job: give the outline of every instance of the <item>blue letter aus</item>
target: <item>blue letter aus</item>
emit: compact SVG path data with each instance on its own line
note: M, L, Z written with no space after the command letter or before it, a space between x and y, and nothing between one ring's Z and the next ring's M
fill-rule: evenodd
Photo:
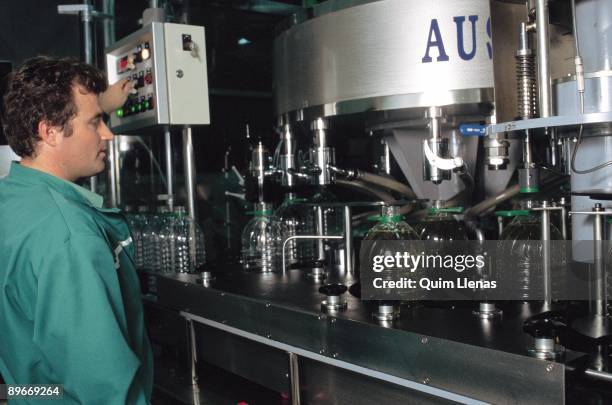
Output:
M471 23L472 43L472 47L470 52L466 53L464 45L464 39L463 24L465 20L465 16L460 16L454 17L454 21L457 27L457 47L459 56L463 59L467 61L473 59L476 53L477 46L476 43L476 26L475 24L478 19L478 15L472 15L468 17Z
M432 62L432 59L429 55L430 50L433 46L438 48L439 56L437 57L437 61L448 61L449 59L448 55L446 54L438 23L437 19L432 19L429 32L427 47L425 55L422 59L422 63L427 63Z

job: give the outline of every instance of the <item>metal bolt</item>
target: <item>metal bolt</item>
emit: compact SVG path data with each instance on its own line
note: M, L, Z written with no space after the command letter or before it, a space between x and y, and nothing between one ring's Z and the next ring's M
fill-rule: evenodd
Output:
M285 376L285 378L290 378L290 377L289 373L286 373Z
M271 303L268 302L265 304L266 308L270 308L271 307Z
M422 337L421 339L421 343L423 344L427 344L428 342L428 338L426 337Z
M332 356L333 358L337 358L338 357L338 353L336 352L337 353L333 353Z
M331 318L331 322L332 324L336 322L336 319L335 318Z
M319 354L324 354L325 353L325 349L320 349L319 352Z
M269 333L268 333L264 336L269 339L271 338L271 334Z
M182 69L178 69L176 72L176 76L179 78L182 78L184 75L184 73Z
M430 383L430 379L429 377L425 377L422 382L424 383L422 384L428 385Z
M317 315L317 320L321 320L322 318L322 316L321 315Z
M554 364L552 363L548 363L546 367L546 371L549 372L551 372L554 368Z

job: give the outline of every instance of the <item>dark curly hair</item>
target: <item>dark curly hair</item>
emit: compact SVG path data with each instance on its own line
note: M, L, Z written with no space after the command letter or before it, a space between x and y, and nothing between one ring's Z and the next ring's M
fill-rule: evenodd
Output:
M40 56L26 60L20 68L8 76L6 86L6 92L3 98L2 123L5 135L9 144L16 154L22 157L34 156L35 146L40 139L38 135L38 126L40 121L47 121L50 125L62 128L65 136L70 136L72 132L70 121L77 113L72 90L74 85L82 86L88 93L99 94L107 89L106 76L97 68L72 58L55 58Z

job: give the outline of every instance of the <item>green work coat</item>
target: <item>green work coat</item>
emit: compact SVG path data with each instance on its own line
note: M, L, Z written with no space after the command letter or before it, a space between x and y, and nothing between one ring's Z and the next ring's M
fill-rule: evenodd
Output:
M0 373L8 384L62 384L64 388L63 404L146 404L150 402L153 380L152 352L145 330L139 283L133 262L133 247L127 223L117 209L102 209L102 197L74 184L14 162L8 176L0 181Z

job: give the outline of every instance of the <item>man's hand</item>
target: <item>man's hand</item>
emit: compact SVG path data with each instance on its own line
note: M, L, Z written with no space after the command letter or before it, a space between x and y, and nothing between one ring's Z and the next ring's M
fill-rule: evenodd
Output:
M122 106L123 106L134 86L134 82L129 80L128 78L125 78L108 87L107 90L99 95L99 100L100 106L105 113L109 114Z

